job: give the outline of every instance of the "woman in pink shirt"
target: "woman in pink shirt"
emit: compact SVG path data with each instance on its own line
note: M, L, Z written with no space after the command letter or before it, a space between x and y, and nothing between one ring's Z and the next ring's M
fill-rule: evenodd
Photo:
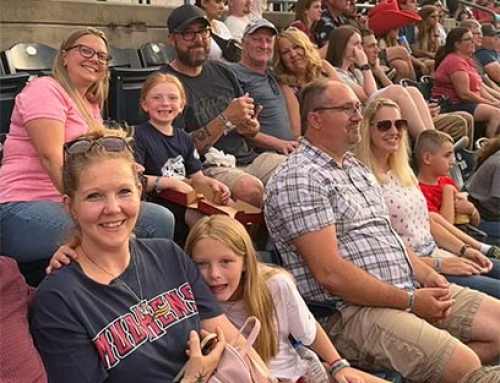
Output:
M54 63L52 76L37 78L30 82L16 98L9 133L5 143L3 160L0 169L0 231L1 235L0 253L24 262L50 258L58 246L63 243L73 224L62 205L62 183L63 149L64 144L89 131L103 129L101 114L101 108L107 96L109 75L108 64L109 59L107 39L103 33L93 28L86 28L72 33L62 44ZM173 228L173 216L168 210L160 206L144 203L137 232L138 236L171 237Z
M440 48L436 54L435 64L434 85L432 92L432 97L446 97L448 101L447 105L443 105L442 112L465 111L472 114L476 122L487 122L486 136L493 137L500 132L500 100L489 94L483 86L481 77L477 70L473 57L474 49L473 35L468 29L459 27L454 29L449 32L444 46Z

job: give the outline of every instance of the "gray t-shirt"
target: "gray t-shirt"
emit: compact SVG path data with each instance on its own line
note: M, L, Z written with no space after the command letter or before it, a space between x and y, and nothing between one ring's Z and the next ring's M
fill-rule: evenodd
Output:
M202 72L198 76L192 77L178 72L169 65L163 66L160 70L164 73L169 73L178 77L186 90L187 98L187 103L182 114L174 122L174 128L183 129L190 133L205 126L227 108L233 99L244 95L234 73L227 65L214 61L207 61L203 66ZM234 130L227 135L223 136L215 143L214 147L236 157L238 167L252 163L257 156L244 137Z
M478 201L481 217L488 219L495 220L500 219L500 151L498 151L489 157L470 178L467 188L471 197Z
M235 73L244 93L248 93L253 98L255 103L264 106L259 116L259 120L261 127L261 132L285 140L292 140L293 136L290 127L290 123L286 101L276 78L269 69L265 75L254 71L239 63L235 63L230 66Z

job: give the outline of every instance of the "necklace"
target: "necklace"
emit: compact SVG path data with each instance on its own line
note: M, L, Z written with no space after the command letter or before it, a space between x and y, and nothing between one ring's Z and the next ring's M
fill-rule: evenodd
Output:
M147 309L143 305L143 290L139 273L138 268L138 264L135 264L135 257L132 250L130 255L132 264L134 268L135 272L136 280L139 287L139 297L133 290L120 276L116 276L101 266L83 250L83 246L80 246L80 249L83 255L96 267L107 275L112 277L112 280L116 280L125 287L141 306L141 310Z

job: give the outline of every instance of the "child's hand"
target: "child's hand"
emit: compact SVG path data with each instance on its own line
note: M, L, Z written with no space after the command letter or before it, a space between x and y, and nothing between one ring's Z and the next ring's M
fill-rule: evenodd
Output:
M47 275L61 268L65 265L71 264L71 261L77 259L78 255L74 249L67 245L61 245L56 251L50 260L48 267L45 269Z
M474 212L475 208L473 204L466 200L460 198L459 200L458 197L455 201L455 209L456 213L461 214L465 214L471 216Z

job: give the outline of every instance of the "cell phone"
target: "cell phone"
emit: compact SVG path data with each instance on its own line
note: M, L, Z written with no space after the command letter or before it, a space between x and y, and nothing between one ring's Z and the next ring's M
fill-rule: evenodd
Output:
M208 355L215 347L218 341L217 335L215 334L209 334L202 340L201 345L201 350L203 355Z

